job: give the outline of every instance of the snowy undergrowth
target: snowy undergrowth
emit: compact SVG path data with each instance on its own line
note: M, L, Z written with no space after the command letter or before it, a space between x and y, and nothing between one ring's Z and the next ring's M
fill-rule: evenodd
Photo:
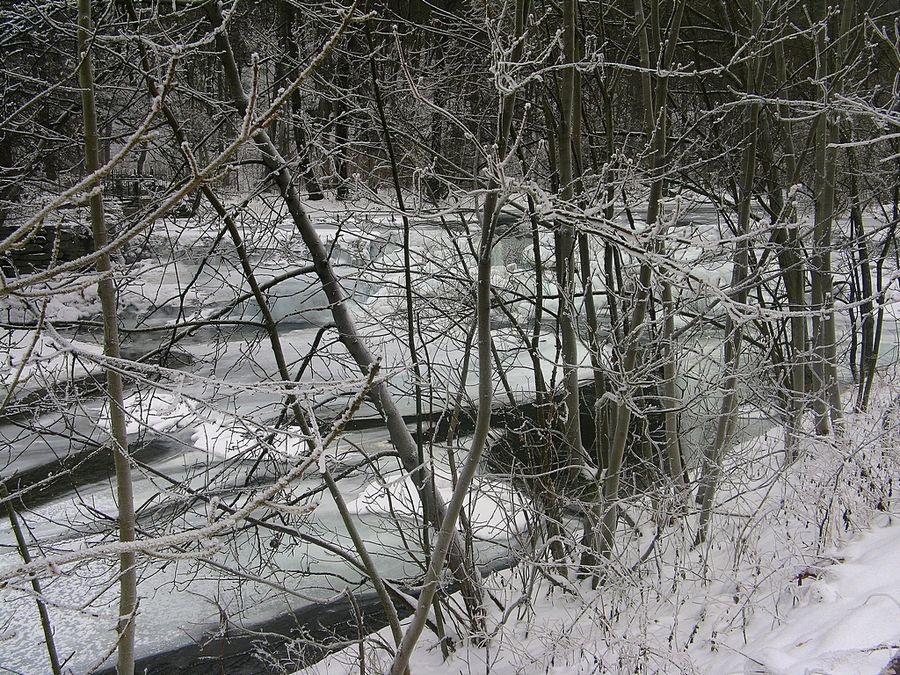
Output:
M485 581L492 597L488 627L491 637L486 648L463 642L445 663L433 635L425 635L412 660L412 673L785 673L878 673L900 648L900 503L896 498L900 480L900 419L894 392L884 390L869 414L847 414L845 432L837 439L809 436L802 441L803 457L785 466L783 430L777 428L736 447L730 452L708 543L692 547L694 516L655 529L658 519L639 502L625 505L640 527L620 529L615 567L600 590L592 590L587 582L574 582L564 591L537 562L524 562ZM351 647L308 669L307 673L360 673L359 648ZM390 661L385 652L366 644L366 672L385 673Z

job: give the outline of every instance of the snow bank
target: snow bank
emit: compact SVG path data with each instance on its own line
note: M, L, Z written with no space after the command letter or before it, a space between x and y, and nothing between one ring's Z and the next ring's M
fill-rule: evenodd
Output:
M569 580L556 576L553 584L539 568L546 560L523 562L515 569L493 575L485 582L500 608L489 602L488 632L493 636L486 646L463 642L445 663L433 635L426 632L412 659L411 670L417 674L476 673L503 675L526 673L754 673L770 675L877 674L900 649L900 505L895 498L900 477L897 404L883 399L875 414L847 414L845 435L837 439L809 437L803 440L805 457L785 467L783 460L783 430L775 429L735 447L730 454L709 541L699 548L692 545L696 514L656 529L660 522L639 499L622 503L639 527L619 526L615 570L597 591L571 573ZM353 646L302 672L333 675L359 672L359 649ZM391 659L382 649L367 648L367 672L386 672ZM384 509L384 492L365 493L377 509ZM380 639L392 642L386 629Z
M74 275L66 278L67 283L76 290L57 290L46 284L36 284L29 287L29 291L35 293L46 293L47 295L31 301L30 307L18 297L8 295L0 300L0 318L9 323L20 324L34 322L42 311L45 320L55 322L74 321L99 316L101 310L96 286L93 282L81 288L83 283L88 283L91 277L83 278Z
M123 406L127 423L127 434L136 434L143 430L152 433L164 433L191 423L195 420L196 403L179 394L155 389L139 389L124 399ZM102 409L98 424L107 431L111 426L108 403Z
M763 667L770 673L827 673L835 675L879 672L893 652L900 650L900 517L887 515L878 519L874 528L841 550L814 563L805 571L809 576L797 580L796 595L783 623L748 646L747 658Z
M278 456L286 458L306 455L309 451L307 439L301 435L280 430L270 445L266 443L265 434L262 429L252 429L239 419L219 416L215 420L198 423L190 438L194 447L207 453L211 459L223 460L258 454L265 450L273 452Z
M97 355L103 353L100 346L73 340L58 340L45 333L27 330L5 330L0 331L0 383L6 391L14 385L18 389L29 391L58 384L71 379L77 379L100 371L100 367L75 352Z

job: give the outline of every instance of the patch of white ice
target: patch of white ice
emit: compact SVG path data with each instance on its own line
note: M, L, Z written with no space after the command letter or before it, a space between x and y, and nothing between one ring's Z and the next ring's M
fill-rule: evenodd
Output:
M143 430L154 433L163 433L186 425L195 419L196 403L176 393L153 389L149 390L139 390L124 399L123 404L127 422L127 434L136 434ZM109 429L111 425L108 406L104 405L98 424L105 429Z
M526 529L527 523L524 513L524 501L520 494L508 483L484 477L477 477L470 490L464 511L476 535L486 539L500 539ZM373 516L384 517L392 515L402 519L410 519L421 516L422 508L411 475L406 473L386 482L376 480L366 485L360 495L350 506L350 511L362 516ZM436 488L448 502L454 486L449 477L436 472L435 480Z

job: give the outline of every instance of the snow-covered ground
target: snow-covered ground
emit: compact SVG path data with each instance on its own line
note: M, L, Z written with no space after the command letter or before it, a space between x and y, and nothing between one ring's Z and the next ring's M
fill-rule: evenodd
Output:
M898 672L884 669L892 658L900 659L900 453L897 414L893 401L877 415L851 415L845 437L836 443L812 438L804 443L804 458L783 468L783 439L774 430L734 448L708 545L691 547L692 517L662 526L661 531L635 504L627 507L640 525L640 533L618 532L628 543L619 549L620 565L597 591L586 582L555 579L552 585L536 569L544 563L528 562L486 579L486 586L502 607L491 604L486 646L463 642L445 663L434 636L426 632L413 657L411 671L417 675L455 673L505 675L533 673L672 673L796 675L857 675ZM359 650L352 646L301 672L307 675L339 675L359 672ZM371 644L366 648L368 672L385 672L391 662L387 653ZM390 633L385 629L379 638L390 645Z

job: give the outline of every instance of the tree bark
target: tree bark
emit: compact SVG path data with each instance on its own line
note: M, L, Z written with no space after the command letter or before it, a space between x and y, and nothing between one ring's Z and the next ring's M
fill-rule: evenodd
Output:
M646 221L652 236L659 242L665 234L657 223L663 188L662 176L666 150L665 115L668 87L668 77L659 77L655 92L652 86L649 41L642 0L634 0L634 8L642 65L642 97L645 113L645 125L648 141L653 149L651 157L651 173L652 179ZM601 531L600 553L605 557L611 557L617 523L619 490L622 466L631 418L631 410L621 391L614 416L614 432L604 484L604 515ZM630 320L630 328L623 340L626 352L621 362L621 372L625 378L634 371L647 309L652 273L652 262L646 258L641 264L634 303ZM659 68L667 69L673 60L686 1L682 0L676 5ZM647 244L656 249L656 243L651 239Z
M415 613L391 666L390 675L402 675L408 668L409 661L426 622L429 607L437 590L441 572L453 538L457 536L456 524L464 505L464 501L476 472L487 440L491 419L491 405L493 400L491 314L491 256L494 232L501 205L498 195L504 187L494 175L489 179L483 208L481 240L478 253L478 271L476 295L478 372L478 407L475 428L468 456L460 474L449 505L443 517L436 544ZM496 143L498 162L505 162L511 132L516 93L502 95L498 119ZM522 41L518 38L523 34L526 11L526 0L515 0L514 37L516 41L511 56L514 63L522 56ZM483 627L484 615L480 613L478 619Z
M35 575L30 579L35 601L38 611L48 657L53 674L58 675L62 672L46 601L43 596L41 584L37 577ZM32 560L27 543L18 520L15 508L5 483L0 480L0 501L5 502L5 507L10 525L13 532L19 554L25 564L30 564Z
M734 429L734 420L737 407L738 372L743 334L742 322L733 318L735 311L728 311L725 319L724 372L722 397L713 446L705 458L701 476L698 496L701 510L695 545L705 541L715 502L715 495L722 469L723 458ZM748 293L747 282L749 258L749 235L751 207L756 170L756 159L760 106L759 100L753 100L749 105L747 114L745 147L743 153L738 212L738 218L731 286L731 302L740 307L746 304ZM753 1L751 39L758 37L762 22L762 11L759 0ZM750 95L755 89L757 69L756 58L752 57L747 68L746 87Z

